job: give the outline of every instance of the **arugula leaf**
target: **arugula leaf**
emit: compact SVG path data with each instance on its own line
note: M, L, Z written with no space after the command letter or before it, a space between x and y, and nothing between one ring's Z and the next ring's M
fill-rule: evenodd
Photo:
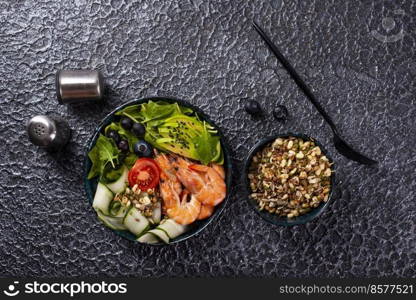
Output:
M104 132L105 136L106 134L106 137L109 130L114 130L118 132L119 126L117 123L113 122L111 123L105 127Z
M194 113L192 109L187 107L182 107L181 110L182 114L189 115L193 114Z
M179 104L177 103L175 103L176 109L178 113L187 115L191 115L193 112L193 110L191 108L183 106L179 106Z
M146 103L128 106L115 115L128 117L134 121L142 123L146 128L144 139L154 147L164 151L171 151L199 161L204 164L214 162L222 164L223 160L223 155L220 142L220 138L216 136L217 132L213 126L208 123L202 121L196 113L192 109L185 106L181 106L177 103L171 103L164 101L150 101ZM111 129L116 131L123 139L127 139L129 144L130 152L133 152L133 146L139 139L129 131L124 129L119 122L114 122L106 127L105 132ZM133 164L137 158L134 154L128 156L121 159L128 166ZM95 174L99 171L91 169L90 173ZM92 156L97 154L91 152Z
M101 169L101 162L99 158L98 148L94 146L88 154L88 156L92 163L92 165L88 174L87 178L90 179L100 175Z
M178 109L176 105L161 101L156 102L150 101L148 103L144 104L142 104L141 111L142 116L144 119L143 121L144 123L157 119L165 118L171 115L175 112L178 112Z
M128 141L129 147L130 152L134 152L133 148L135 143L139 141L139 138L135 135L129 131L126 130L120 126L118 133Z
M129 170L133 166L136 161L138 157L137 158L136 154L129 152L129 154L125 157L124 162L124 163L128 168Z
M112 167L115 168L116 164L118 161L118 157L119 151L116 146L114 140L108 138L101 134L97 140L95 146L98 147L98 151L100 160L102 161L104 166L107 162L111 163Z
M93 178L102 174L107 163L111 164L112 168L115 169L118 162L118 157L120 152L116 146L114 141L108 138L101 134L100 134L94 146L90 151L88 155L92 163L92 166L90 170L88 175L88 179Z
M120 178L124 170L124 166L123 165L119 166L115 166L118 168L114 168L110 165L112 164L107 163L104 167L100 177L100 182L106 183L110 183L115 181Z
M129 148L130 152L133 152L133 147L135 143L140 139L137 137L131 132L125 129L121 126L119 122L117 123L113 122L107 126L104 131L106 135L109 130L113 130L117 132L122 138L127 140L129 145Z
M201 162L206 165L211 162L216 155L217 153L217 145L219 142L219 137L217 136L212 136L209 132L207 128L205 121L204 123L204 129L201 135L197 136L193 138L193 142L195 145L195 149L198 157Z
M131 119L135 122L139 122L142 121L143 115L142 117L141 110L141 105L139 104L135 105L128 106L122 110L115 113L115 115L121 116L125 116Z
M135 122L140 122L145 123L166 118L172 116L176 114L181 114L190 115L194 112L191 108L179 106L178 103L171 103L163 101L158 101L156 102L150 101L147 103L132 105L127 107L122 110L117 112L115 115L128 117Z
M115 115L128 117L135 122L146 123L146 124L151 122L152 126L156 126L163 122L167 118L177 114L183 115L184 114L189 115L193 113L192 109L186 107L182 107L175 103L170 103L163 101L158 101L156 102L150 101L146 103L129 106L120 111L118 111Z

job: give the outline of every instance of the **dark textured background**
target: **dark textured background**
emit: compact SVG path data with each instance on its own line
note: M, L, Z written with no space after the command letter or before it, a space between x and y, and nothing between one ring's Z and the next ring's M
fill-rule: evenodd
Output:
M167 1L106 1L0 0L0 128L1 132L0 155L0 276L78 276L82 275L137 276L262 276L319 277L386 276L416 277L416 184L415 175L416 113L415 100L416 50L415 33L416 3L412 1L343 1L205 1L199 0ZM181 244L160 248L145 246L122 239L99 223L86 199L81 177L86 143L95 127L104 116L118 105L135 98L150 95L169 95L185 99L201 107L222 127L232 146L237 173L248 150L258 140L268 134L296 131L314 136L326 146L335 160L339 185L338 196L321 217L307 225L290 228L276 227L265 223L251 210L239 191L238 178L230 201L221 217L201 234ZM255 16L311 85L346 137L356 147L380 161L379 169L371 169L349 161L334 151L329 129L251 28L249 20ZM99 68L106 78L109 89L106 104L80 107L59 106L55 98L54 73L62 68ZM24 131L24 123L34 114L56 112L68 119L73 132L72 140L64 153L53 156L29 144ZM288 107L293 119L285 125L275 122L270 114L260 120L252 120L242 109L243 98L257 99L268 112L278 103ZM374 38L374 32L389 36L386 40Z

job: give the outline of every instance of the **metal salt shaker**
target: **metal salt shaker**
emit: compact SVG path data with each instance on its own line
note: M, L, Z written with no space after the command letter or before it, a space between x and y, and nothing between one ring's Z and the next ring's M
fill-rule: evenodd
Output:
M94 101L98 101L102 100L104 91L104 81L100 72L96 70L62 70L57 72L56 77L56 87L57 97L60 104L88 103Z
M70 129L66 121L65 121L59 117L55 117L43 115L37 115L29 120L27 124L27 131L29 139L33 144L51 151L57 151L59 150L68 143L70 136Z

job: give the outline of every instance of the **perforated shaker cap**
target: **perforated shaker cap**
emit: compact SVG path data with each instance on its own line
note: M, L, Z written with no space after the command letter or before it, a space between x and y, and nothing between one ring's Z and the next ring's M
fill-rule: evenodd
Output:
M56 124L54 120L45 115L38 115L29 120L27 124L27 131L30 141L34 144L41 147L49 147L53 145L56 138L57 132L57 128Z

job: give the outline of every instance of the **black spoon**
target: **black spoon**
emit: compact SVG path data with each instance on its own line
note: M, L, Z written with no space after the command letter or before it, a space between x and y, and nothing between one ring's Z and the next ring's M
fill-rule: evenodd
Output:
M334 135L333 140L335 147L338 151L340 153L346 157L362 164L370 165L377 164L377 161L371 159L362 154L355 150L346 142L341 138L335 125L332 120L323 108L319 103L309 88L294 69L285 57L281 53L262 29L255 21L252 21L254 29L255 29L265 42L269 48L288 72L300 88L309 99L332 129Z

